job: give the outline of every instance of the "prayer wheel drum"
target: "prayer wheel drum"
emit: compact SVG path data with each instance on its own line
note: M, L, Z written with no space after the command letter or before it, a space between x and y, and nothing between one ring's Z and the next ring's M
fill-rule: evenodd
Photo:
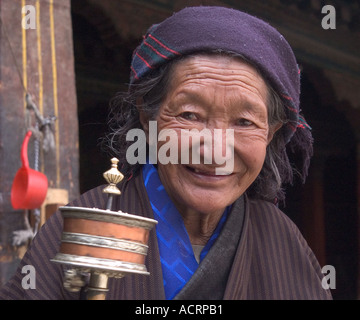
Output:
M122 212L122 211L111 211L113 196L121 193L116 184L122 180L123 176L117 169L118 160L113 157L111 169L104 173L105 178L110 184L102 190L109 195L106 209L64 206L59 208L63 217L64 223L61 243L59 251L51 261L69 266L73 272L68 273L69 278L65 277L64 286L71 291L79 291L80 287L71 285L78 282L77 272L90 273L90 279L87 289L87 300L102 300L106 297L108 277L120 278L129 273L149 275L144 262L148 249L148 242L150 230L157 224L156 220Z
M125 273L131 273L148 274L144 264L148 248L147 245L150 231L157 222L154 220L121 212L91 208L75 207L61 207L60 210L64 219L64 225L61 244L59 252L52 261L71 265L85 271L97 270L107 274L111 277L120 277Z

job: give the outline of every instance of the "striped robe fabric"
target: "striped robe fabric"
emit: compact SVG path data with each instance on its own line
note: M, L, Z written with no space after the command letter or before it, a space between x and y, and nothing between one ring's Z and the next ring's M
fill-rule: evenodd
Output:
M238 246L225 289L223 300L263 299L274 300L285 299L289 300L332 299L330 291L323 289L321 268L311 250L293 222L273 204L267 202L251 200L245 196L244 201L245 210L244 215L243 228ZM60 212L56 212L40 230L26 253L13 277L0 290L0 299L13 300L32 299L51 300L74 300L82 298L80 293L70 293L63 288L63 276L65 267L50 261L59 250L63 222ZM130 274L121 279L109 278L109 291L106 299L113 300L165 300L160 260L155 229L150 232L148 255L145 262L150 275L136 275ZM128 213L153 218L152 211L141 174L120 184L122 195L115 200L113 210L121 210ZM107 198L102 192L102 186L88 191L69 205L73 206L105 208ZM33 265L36 271L36 289L24 289L21 284L24 276L21 271L24 265Z

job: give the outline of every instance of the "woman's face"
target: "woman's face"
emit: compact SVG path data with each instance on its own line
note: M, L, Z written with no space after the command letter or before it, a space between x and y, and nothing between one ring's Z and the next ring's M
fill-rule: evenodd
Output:
M158 161L158 170L160 178L167 192L181 213L191 210L203 214L209 214L222 211L227 206L232 203L247 190L261 171L270 138L267 111L267 86L255 69L241 60L225 56L199 55L184 60L175 65L168 93L160 108L156 119L158 132L167 129L177 133L177 139L169 139L165 141L159 141L157 146L158 152L164 144L172 143L176 149L177 164L164 164ZM219 139L206 140L189 139L185 133L181 139L181 133L192 131L200 132L204 129L212 133L216 131L222 133L219 145ZM225 156L226 152L229 165L219 164L219 156ZM226 129L233 129L233 143L226 136ZM189 154L188 161L182 161L181 154ZM195 152L200 159L200 163L195 163ZM219 169L227 167L226 174ZM143 121L144 129L149 126Z

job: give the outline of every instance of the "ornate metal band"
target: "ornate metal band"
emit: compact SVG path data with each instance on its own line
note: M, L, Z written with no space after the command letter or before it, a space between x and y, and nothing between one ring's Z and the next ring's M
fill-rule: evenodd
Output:
M75 207L65 206L59 208L64 218L72 218L85 219L112 223L124 225L131 227L137 227L146 229L151 230L153 226L157 224L157 221L152 219L135 215L125 213L121 211L115 212L116 211L104 210L95 208Z
M116 277L120 278L124 276L124 273L133 273L138 274L149 275L145 265L126 262L114 260L90 257L84 256L80 256L68 254L59 253L50 261L57 263L70 265L79 270L83 272L94 272L103 273L111 277Z
M72 243L90 246L106 248L126 251L138 254L146 255L148 250L148 246L143 244L126 240L92 235L77 233L63 232L62 237L62 242Z

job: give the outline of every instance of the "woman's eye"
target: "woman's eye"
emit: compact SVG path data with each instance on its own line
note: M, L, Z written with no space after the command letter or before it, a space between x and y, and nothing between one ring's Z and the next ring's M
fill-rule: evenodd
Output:
M194 113L190 112L184 112L180 114L180 117L186 120L188 120L192 121L197 120L197 117Z
M237 121L237 125L241 126L246 127L253 125L253 122L249 120L245 119L240 119Z

